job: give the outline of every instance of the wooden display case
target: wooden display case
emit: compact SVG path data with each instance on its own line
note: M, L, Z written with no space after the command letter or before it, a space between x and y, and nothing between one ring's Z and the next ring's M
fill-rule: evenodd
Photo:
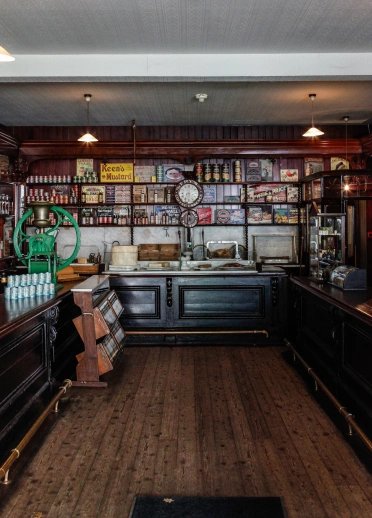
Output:
M94 275L71 290L74 295L74 301L81 309L81 315L74 319L74 323L84 344L84 351L77 355L78 364L76 368L76 374L77 380L72 383L76 386L95 387L106 387L107 383L99 380L100 376L113 369L114 364L122 349L125 341L125 333L119 322L119 318L123 311L123 307L115 292L110 290L109 283L109 276L101 275Z

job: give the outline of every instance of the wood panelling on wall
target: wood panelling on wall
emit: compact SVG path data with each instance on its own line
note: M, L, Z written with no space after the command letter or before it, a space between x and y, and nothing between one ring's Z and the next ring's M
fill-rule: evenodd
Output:
M290 126L142 126L136 126L137 139L144 140L215 139L225 140L230 139L236 140L255 139L271 140L282 139L301 139L302 135L308 128L303 126ZM61 140L72 141L76 140L86 131L86 127L64 127L56 126L50 127L8 127L7 131L12 135L22 141L27 140ZM102 141L132 140L132 126L116 126L112 127L102 126L91 126L89 131ZM345 139L345 125L323 126L326 139ZM348 125L348 138L362 138L368 134L368 128L364 125Z

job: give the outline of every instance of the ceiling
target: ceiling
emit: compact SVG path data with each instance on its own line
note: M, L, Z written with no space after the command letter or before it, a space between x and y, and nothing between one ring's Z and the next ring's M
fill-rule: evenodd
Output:
M311 125L311 92L317 95L313 106L315 125L344 124L343 116L349 115L349 124L366 124L366 134L372 121L372 8L369 0L229 0L90 0L0 0L0 44L17 59L13 62L0 64L0 125L8 126L84 126L86 122L85 92L92 94L90 109L90 126L111 126L130 125L133 118L140 125ZM209 96L204 103L197 102L196 93L205 93Z

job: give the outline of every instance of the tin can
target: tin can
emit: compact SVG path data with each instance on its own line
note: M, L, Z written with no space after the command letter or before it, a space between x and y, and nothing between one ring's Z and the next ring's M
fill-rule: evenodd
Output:
M224 163L222 166L222 182L229 182L230 180L230 176L229 165L228 163Z
M20 277L20 285L23 286L27 285L27 276L26 274L22 274Z
M236 160L234 164L234 182L240 182L242 181L241 162L237 160Z
M15 286L11 288L10 297L10 299L15 300L19 299L18 298L18 287L15 287Z
M32 285L35 285L35 287L38 283L38 275L39 274L35 273L30 274L32 275Z
M14 277L14 286L16 287L20 286L20 277L21 276L17 275L15 276Z
M38 280L39 284L45 284L46 280L46 274L43 272L42 272L37 275L39 275Z
M209 164L204 164L204 172L203 176L204 178L204 182L210 182L212 178L212 174L211 165Z
M49 286L49 291L51 295L54 295L55 293L55 287L54 283L50 283Z
M7 286L9 287L13 287L14 285L14 277L13 275L9 275L7 279Z
M35 285L31 285L29 288L30 298L35 297L36 295L36 287Z
M197 162L195 166L195 178L197 182L203 182L203 166L201 162Z
M24 288L23 286L19 286L18 289L18 299L20 299L24 298Z
M30 287L26 285L23 289L24 289L24 298L29 298L30 296Z
M42 294L44 295L48 295L50 294L50 290L49 286L51 286L47 283L46 283L44 284L43 285L42 290Z
M159 165L157 166L156 167L156 176L157 182L161 182L163 181L163 177L164 169L163 165Z
M220 164L214 164L213 167L212 178L213 182L219 182L221 181L221 177Z
M7 286L5 287L4 288L4 295L5 299L10 299L11 297L11 290L12 288L8 286Z
M42 295L43 291L43 284L37 284L36 287L36 296L38 296Z

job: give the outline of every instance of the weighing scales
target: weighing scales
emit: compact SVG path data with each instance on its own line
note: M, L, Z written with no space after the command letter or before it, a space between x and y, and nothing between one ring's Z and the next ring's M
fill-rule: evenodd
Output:
M81 238L80 228L75 220L69 212L62 208L55 205L51 202L47 201L38 201L29 203L30 208L20 219L16 225L13 238L15 253L24 265L28 267L28 273L38 273L47 272L51 273L52 282L57 284L57 272L67 267L76 257L80 248ZM55 241L58 234L59 228L66 220L70 224L75 231L76 237L76 243L72 254L66 259L62 259L57 256L55 249ZM34 214L34 218L32 225L36 227L36 233L33 235L26 234L22 228L27 219ZM49 216L52 211L55 215L56 223L52 226ZM21 250L27 243L27 251L24 255Z

